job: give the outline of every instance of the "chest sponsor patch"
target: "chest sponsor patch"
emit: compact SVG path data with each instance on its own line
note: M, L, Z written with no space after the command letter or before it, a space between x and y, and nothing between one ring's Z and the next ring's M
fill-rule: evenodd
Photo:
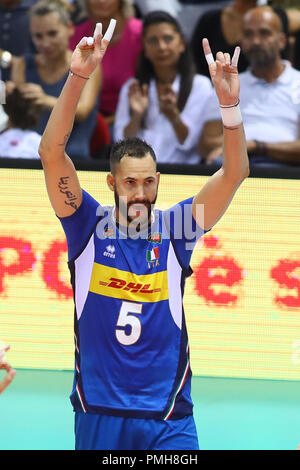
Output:
M89 291L97 294L120 299L141 302L156 302L169 299L167 271L163 271L150 274L138 275L131 272L124 271L111 267L102 265L98 263L94 263Z

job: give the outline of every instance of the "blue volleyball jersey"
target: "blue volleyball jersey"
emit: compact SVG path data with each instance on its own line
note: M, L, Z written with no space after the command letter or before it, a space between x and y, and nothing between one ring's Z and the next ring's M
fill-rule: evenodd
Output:
M147 231L129 238L116 223L113 207L103 207L83 190L83 199L79 208L71 216L60 219L67 238L69 265L75 305L74 325L75 329L75 370L73 390L70 398L75 411L138 418L161 419L179 419L192 413L193 405L190 394L191 374L188 339L183 308L183 295L185 280L192 272L189 264L193 246L204 232L197 225L192 216L192 198L178 204L166 211L154 210Z

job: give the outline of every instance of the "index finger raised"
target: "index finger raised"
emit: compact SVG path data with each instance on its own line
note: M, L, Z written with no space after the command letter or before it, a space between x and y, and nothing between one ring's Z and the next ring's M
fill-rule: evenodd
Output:
M210 65L215 62L213 55L211 51L211 50L208 39L207 38L203 38L202 42L204 54L205 54L206 60L208 64L209 65Z

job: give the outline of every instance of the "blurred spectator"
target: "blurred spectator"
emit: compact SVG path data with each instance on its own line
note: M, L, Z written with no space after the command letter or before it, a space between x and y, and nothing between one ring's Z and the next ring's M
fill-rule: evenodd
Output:
M135 0L135 5L138 9L142 18L152 11L160 10L168 12L172 16L176 18L180 25L184 35L189 42L196 24L200 17L202 15L207 11L212 9L221 8L223 5L228 3L228 0L217 0L213 1L205 0L194 0L189 1L175 0Z
M13 63L12 72L12 80L19 85L21 91L25 98L33 99L35 103L43 106L43 112L35 129L39 134L43 133L51 112L68 76L72 52L68 47L70 38L74 32L74 28L71 22L67 4L62 0L41 0L30 10L30 29L33 41L38 52L36 55L28 55L23 58L19 58ZM99 66L87 82L81 95L77 108L74 127L68 142L66 150L72 159L88 158L90 154L90 141L97 122L97 108L101 82L101 70Z
M21 56L28 52L32 52L33 48L30 36L29 27L29 9L38 0L0 0L0 65L2 69L2 79L7 80L10 75L10 68L9 68L12 58L10 54L17 56Z
M294 49L294 58L293 62L296 69L300 70L300 31L296 34L295 38Z
M14 55L20 56L30 51L31 51L31 41L29 29L29 16L28 14L29 10L37 0L0 0L0 49L9 51Z
M279 166L300 163L300 72L294 69L289 62L281 59L280 52L285 46L286 36L282 31L279 18L270 7L260 7L249 11L245 16L243 26L242 48L250 63L250 69L240 75L240 104L247 142L250 165ZM222 125L217 104L212 98L207 115L208 121L205 126L198 150L206 154L206 163L214 163L221 154Z
M5 102L5 84L1 79L1 72L0 75L0 132L5 128L8 120L8 118L6 114L3 109L3 106L2 106Z
M291 34L295 34L300 28L300 4L299 0L270 0L269 3L277 12L277 9L285 10L288 18L288 32Z
M73 36L70 41L70 46L72 50L83 36L93 36L94 27L97 22L101 22L103 27L103 34L105 33L111 18L115 18L117 22L114 34L101 64L103 77L99 110L105 117L109 125L113 124L115 117L115 112L118 100L119 92L124 82L135 74L138 57L142 46L141 34L142 30L142 22L138 19L133 17L134 11L131 0L86 0L86 5L89 16L88 20L78 25Z
M213 10L209 11L202 15L194 31L191 41L191 47L198 73L209 76L207 64L204 56L202 53L202 38L207 37L214 55L219 51L227 51L232 57L235 47L240 43L242 32L243 17L246 12L257 5L257 0L235 0L221 9ZM286 11L276 7L275 11L280 17L283 29L286 34L289 32L289 21L293 16L292 11L288 18ZM239 72L245 71L249 64L247 59L242 51L239 60ZM288 58L289 54L289 50L286 42L285 47L282 52L282 58ZM292 25L292 32L295 26L294 21Z
M13 82L7 82L7 86L6 103L2 106L8 117L8 121L5 128L0 134L0 157L29 158L39 158L38 150L41 138L41 135L32 130L38 121L42 108L31 99L24 98L19 90Z
M16 370L12 369L11 365L7 363L5 356L5 352L6 352L11 348L8 346L3 348L1 346L0 351L0 370L6 370L6 375L3 380L0 381L0 394L7 388L12 381L14 377L16 374Z
M3 107L0 103L0 132L4 129L5 129L8 119L8 118L5 112L4 111Z
M294 39L293 48L292 62L296 69L300 70L300 0L281 0L281 2L285 6L286 3L289 8L289 10L292 14L290 19L289 17L289 22L293 21L294 31L295 29L295 34L293 38ZM275 1L275 5L279 2Z
M72 6L71 17L72 22L76 25L83 21L87 19L87 13L85 8L85 4L84 0L67 0L69 4L73 5Z
M179 14L182 8L181 2L178 0L135 0L134 4L135 3L138 7L143 17L149 13L156 10L165 11L178 20Z
M174 18L164 11L151 12L144 18L143 35L143 48L136 76L125 83L121 91L116 115L115 130L115 140L138 136L150 142L154 149L159 163L173 163L196 164L200 161L197 152L197 143L201 133L204 121L204 112L212 93L211 81L206 77L194 74L194 67L189 50L178 23Z

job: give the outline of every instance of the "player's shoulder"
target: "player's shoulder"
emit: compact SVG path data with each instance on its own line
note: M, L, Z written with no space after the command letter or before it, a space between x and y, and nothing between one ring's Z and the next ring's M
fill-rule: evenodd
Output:
M181 214L183 218L185 213L187 213L185 214L191 213L191 209L194 197L195 196L193 196L186 199L182 200L167 208L161 211L161 217L165 220L166 220L172 215L177 216L176 219L178 223L178 218L179 214Z

